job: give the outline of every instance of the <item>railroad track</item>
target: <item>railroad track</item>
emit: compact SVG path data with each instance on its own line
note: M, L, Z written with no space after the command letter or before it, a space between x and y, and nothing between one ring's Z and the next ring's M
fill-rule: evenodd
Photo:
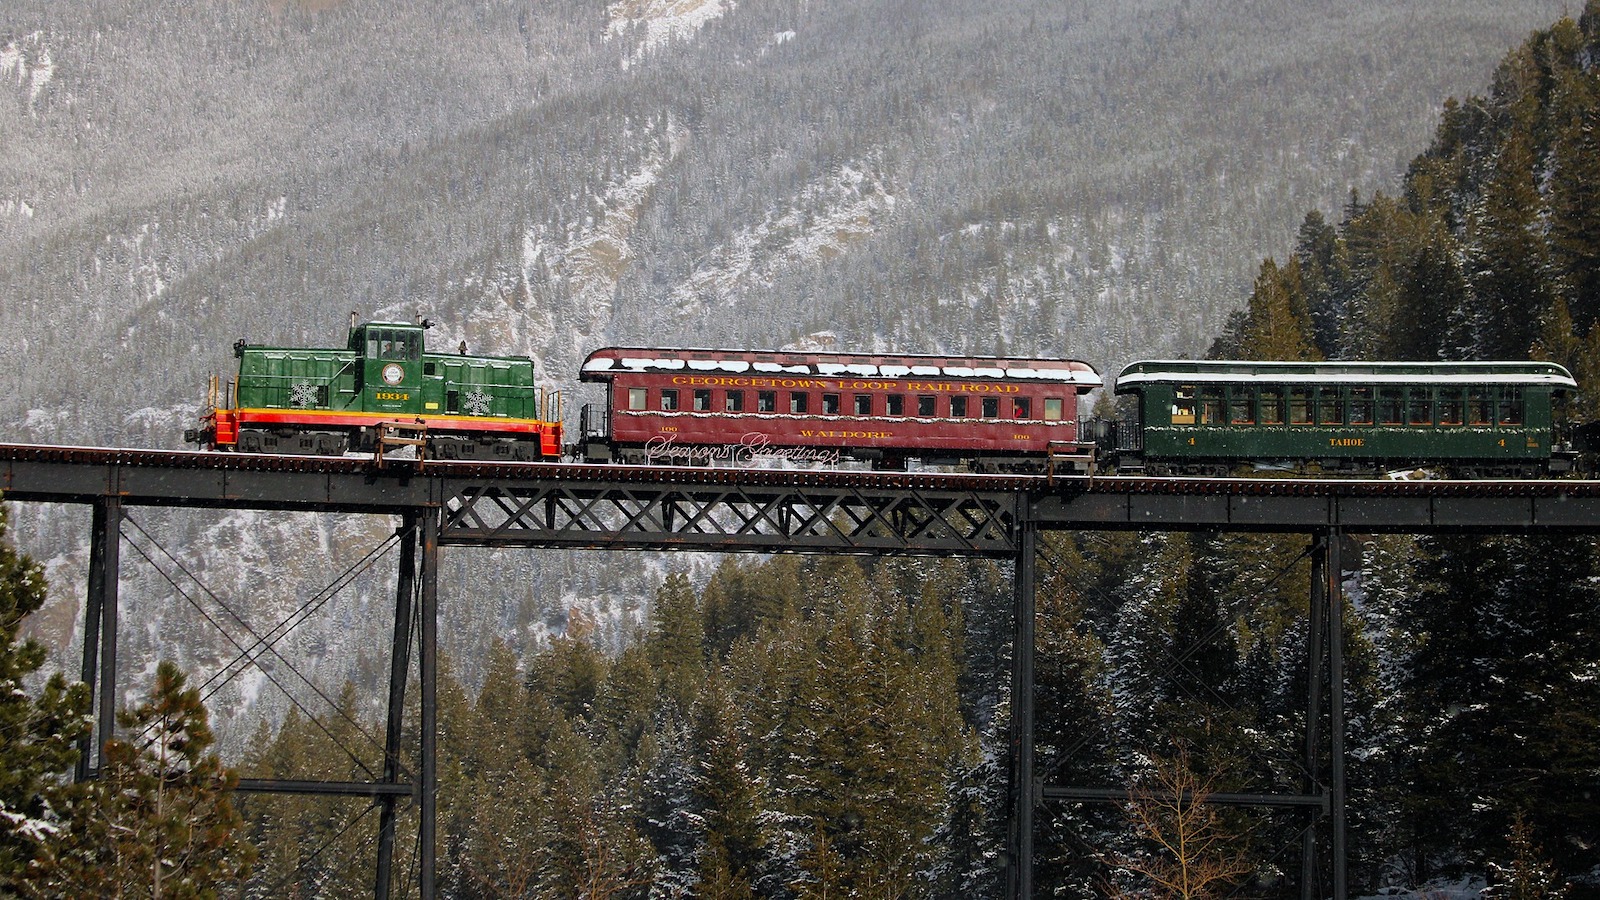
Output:
M1184 477L985 474L923 471L900 472L857 469L800 469L605 465L579 463L423 461L390 458L379 465L371 456L301 456L54 445L0 444L0 463L17 462L187 470L358 475L404 479L417 476L472 480L589 482L776 487L829 487L895 490L960 490L990 493L1088 493L1148 495L1463 497L1600 497L1600 481L1571 479L1499 480L1379 479L1256 477Z

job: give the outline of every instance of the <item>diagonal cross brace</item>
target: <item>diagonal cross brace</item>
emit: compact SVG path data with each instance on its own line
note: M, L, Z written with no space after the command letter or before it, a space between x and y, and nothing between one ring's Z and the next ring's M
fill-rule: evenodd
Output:
M447 492L441 544L715 550L770 552L857 552L1006 557L1014 554L1015 497L999 493L817 487L784 488L731 485L662 485L549 482L472 484Z

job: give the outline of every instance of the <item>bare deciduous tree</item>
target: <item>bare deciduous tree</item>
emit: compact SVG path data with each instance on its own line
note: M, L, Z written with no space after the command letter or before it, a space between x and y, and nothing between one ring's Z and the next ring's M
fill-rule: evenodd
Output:
M1125 812L1142 846L1134 852L1109 854L1108 861L1116 872L1128 876L1123 883L1108 883L1107 894L1113 898L1134 897L1177 898L1195 900L1211 897L1255 870L1238 846L1239 835L1224 822L1217 807L1209 802L1213 781L1194 772L1188 752L1180 749L1172 758L1156 758L1153 770L1139 780L1131 792Z

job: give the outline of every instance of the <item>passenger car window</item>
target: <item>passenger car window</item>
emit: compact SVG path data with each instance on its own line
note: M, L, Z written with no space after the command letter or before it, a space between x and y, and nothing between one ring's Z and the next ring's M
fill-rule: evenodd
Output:
M1373 423L1373 387L1355 387L1350 389L1350 408L1349 423L1355 425L1369 425Z
M1487 385L1473 385L1468 388L1468 421L1474 425L1489 425L1493 423L1493 410L1492 395Z
M1432 425L1434 420L1432 399L1428 387L1413 387L1408 390L1408 420L1411 425Z
M725 411L730 412L742 412L744 408L744 391L730 390L725 393Z
M664 411L676 411L679 407L679 392L675 389L664 389L661 391L660 404L660 409Z
M999 402L998 398L989 397L981 398L982 417L987 418L997 418L999 415Z
M901 394L888 394L886 397L886 415L891 416L904 416L904 403L905 397Z
M1288 419L1291 424L1310 424L1312 420L1311 398L1312 394L1310 388L1297 387L1289 389L1288 408Z
M1378 405L1378 423L1387 425L1404 424L1403 391L1399 388L1383 388L1379 390Z
M872 415L871 405L872 395L864 394L856 394L853 399L853 407L855 415L866 416Z
M1233 424L1254 424L1253 393L1248 388L1236 387L1229 390L1229 404L1230 416L1229 421Z
M711 397L711 391L708 389L696 389L693 394L693 411L707 412L710 411Z
M1046 398L1044 401L1044 419L1048 421L1058 421L1062 419L1063 411L1063 400L1060 398ZM1192 405L1190 416L1192 422Z
M822 394L822 413L830 415L835 415L839 413L840 405L840 394Z
M1183 384L1177 388L1173 388L1173 424L1195 424L1195 390L1193 384Z
M804 393L794 392L790 392L790 412L794 414L804 414L808 412L809 401L809 395Z
M642 410L646 409L647 392L646 388L629 388L627 396L628 410Z
M1499 406L1499 423L1503 425L1514 425L1521 424L1524 420L1524 405L1521 387L1511 386L1504 386L1502 390Z
M776 392L762 391L757 393L757 412L774 412L776 409Z
M1262 424L1281 424L1284 420L1284 405L1283 392L1281 388L1263 388L1259 394L1260 412L1260 419Z
M1343 402L1338 388L1330 387L1324 387L1319 390L1317 405L1317 411L1318 419L1321 424L1344 424L1344 411Z
M1019 419L1027 419L1031 417L1031 398L1013 398L1013 417Z
M950 399L950 416L958 418L967 416L967 402L968 398L964 396L952 396Z
M925 417L932 417L937 415L936 408L936 397L932 395L918 395L918 415Z
M1458 425L1463 423L1463 412L1462 389L1458 387L1446 387L1440 389L1437 409L1438 423L1442 425Z

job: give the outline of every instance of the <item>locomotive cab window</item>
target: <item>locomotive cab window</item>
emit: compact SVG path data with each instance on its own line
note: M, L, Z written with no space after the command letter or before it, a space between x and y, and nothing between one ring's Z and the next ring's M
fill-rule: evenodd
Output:
M932 395L919 395L917 399L917 415L923 417L933 417L937 415L936 406L936 396Z
M789 396L789 409L791 414L804 414L808 412L809 402L809 395L804 393L796 392L791 392Z
M711 391L708 389L695 389L693 393L693 410L699 412L709 412L711 408Z
M1178 424L1191 425L1195 423L1196 405L1196 389L1192 386L1179 386L1174 389L1174 399L1171 410L1171 424ZM1055 401L1059 408L1060 400Z
M367 357L377 359L402 360L420 360L422 351L422 337L420 333L409 329L379 328L368 328L367 333Z
M679 407L679 395L677 389L662 389L660 397L660 409L664 411L676 411Z
M1062 398L1051 397L1044 399L1043 416L1046 421L1060 421L1063 417L1063 402ZM1191 422L1192 420L1192 406L1191 408Z
M837 415L840 410L840 394L822 394L822 413L829 415Z
M630 410L643 410L646 408L647 396L647 389L643 388L629 388L627 392L627 408Z

